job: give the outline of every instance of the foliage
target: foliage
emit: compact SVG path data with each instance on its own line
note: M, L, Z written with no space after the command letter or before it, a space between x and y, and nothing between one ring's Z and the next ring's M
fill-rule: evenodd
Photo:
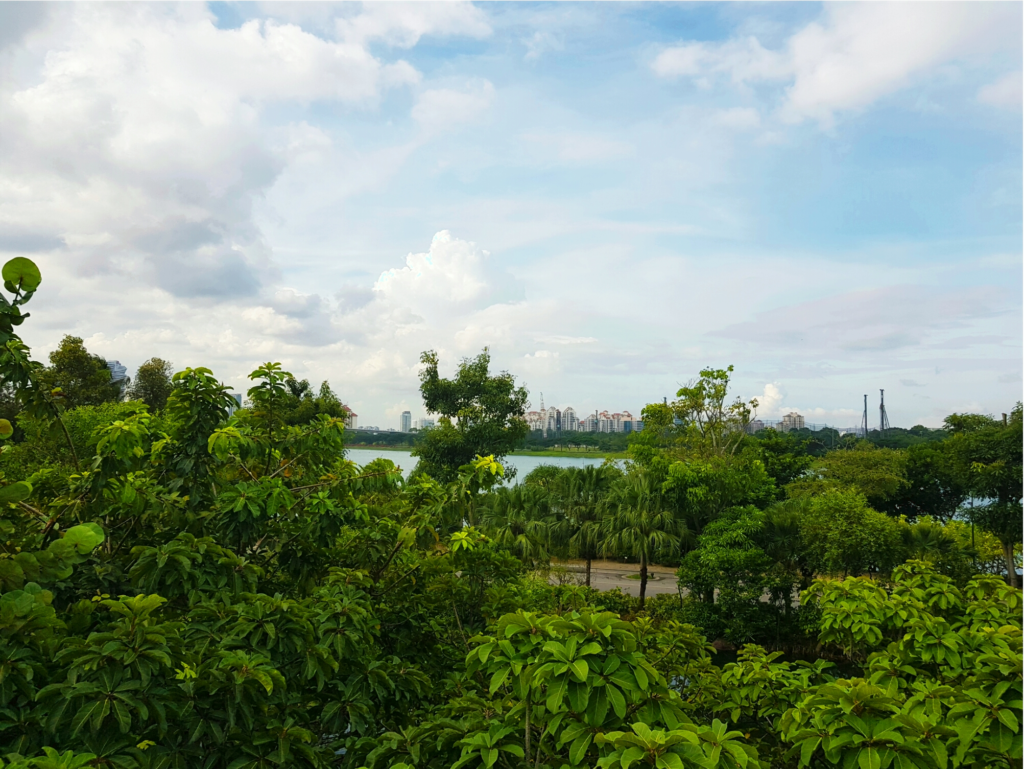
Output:
M125 382L111 382L111 373L104 359L86 351L82 338L66 335L55 350L49 354L50 366L41 370L36 377L41 387L58 393L57 397L66 409L87 405L96 405L122 399Z
M983 499L985 503L971 512L973 521L999 539L1003 546L1006 568L1012 587L1018 584L1013 547L1022 539L1022 458L1024 443L1022 404L1018 401L1005 425L989 420L972 419L964 415L953 415L947 419L947 428L952 432L951 449L956 467L973 495Z
M680 585L689 592L691 598L705 605L700 613L701 625L714 636L736 644L773 637L778 644L782 615L789 619L797 575L776 566L776 562L761 545L766 538L768 516L754 507L734 509L708 525L698 539L698 547L686 555L678 572ZM772 597L771 601L762 600L766 594ZM787 631L792 623L786 622Z
M604 531L603 526L614 484L621 478L621 473L613 466L605 465L600 467L566 468L552 483L561 516L553 532L554 543L568 556L583 559L585 563L585 585L590 588L591 582L592 561L602 554Z
M858 491L850 488L829 488L813 498L800 519L801 538L806 545L812 568L817 572L833 574L859 574L866 571L887 572L901 560L901 535L898 523L891 518L870 508L864 495Z
M899 514L911 519L923 516L949 521L953 519L969 496L970 490L966 482L966 478L956 465L949 440L941 443L932 443L913 445L906 452L906 471L907 485L880 505L879 509L894 514Z
M557 769L579 767L994 767L1020 764L1021 594L994 575L964 575L966 525L920 518L912 525L873 511L858 490L843 486L781 503L757 451L741 441L730 455L656 444L625 471L540 472L524 485L510 488L494 455L472 455L441 482L423 473L406 482L387 459L359 467L346 459L344 420L323 412L292 422L290 405L309 392L276 362L253 370L247 408L228 415L234 401L210 370L179 371L160 415L140 401L63 408L15 331L40 277L25 259L3 270L10 299L0 302L0 380L16 398L25 441L3 449L0 500L0 754L6 767L155 769L281 767ZM649 561L684 557L694 595L644 598L548 582L528 572L556 548L579 553L597 542L601 551ZM763 610L785 625L813 630L819 648L744 646L730 664L716 665L706 631L785 646L790 636L759 620ZM979 480L996 490L1007 471L1000 454L983 454L1011 428L982 421L962 448ZM704 628L682 622L709 587L719 614ZM845 570L872 574L835 580L818 572ZM992 553L994 535L983 534L976 549ZM688 536L687 520L702 520L700 536ZM0 420L0 441L20 437ZM898 566L900 550L923 557ZM799 611L789 600L801 584Z
M879 449L863 441L851 449L832 451L813 462L806 477L793 481L787 488L787 494L792 497L807 494L817 494L829 489L842 488L852 488L858 491L872 504L881 504L893 498L909 485L906 479L906 456L902 452L891 449Z
M678 390L675 401L670 404L649 404L642 412L644 430L636 435L636 446L651 445L652 441L667 447L672 447L703 456L728 455L735 453L744 442L747 427L758 405L756 398L746 402L738 398L728 404L728 389L733 367L729 366L725 369L702 369L699 377Z
M677 548L681 534L685 534L677 518L665 508L663 497L649 475L641 471L628 474L615 489L609 501L609 512L600 523L603 535L602 545L606 554L631 556L638 559L640 567L640 610L644 607L648 577L648 565L660 556Z
M424 352L420 359L424 367L420 374L420 388L427 411L439 415L437 427L427 429L413 453L419 458L419 469L442 482L454 481L459 469L477 456L494 456L498 461L521 444L529 430L523 417L528 397L525 388L515 386L514 376L505 372L492 376L489 371L490 355L486 348L479 356L460 362L456 376L452 379L441 378L438 369L439 361L436 351ZM515 470L506 466L506 475L511 477Z
M144 402L153 414L163 409L172 390L173 365L169 362L157 357L149 359L139 366L134 379L127 389L127 397L132 400L136 400Z

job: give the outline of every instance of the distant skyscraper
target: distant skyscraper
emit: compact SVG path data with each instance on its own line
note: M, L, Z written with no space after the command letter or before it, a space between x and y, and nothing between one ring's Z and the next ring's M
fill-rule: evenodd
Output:
M127 376L127 368L118 361L114 360L115 361L107 361L106 364L107 368L111 371L111 382L119 382L125 380Z
M401 426L400 428L401 432L410 432L412 427L412 419L410 411L402 411L400 422Z
M805 421L803 416L795 412L791 412L783 417L780 424L781 431L786 432L796 429L803 429L805 426Z
M579 429L579 423L574 409L570 405L561 411L561 431L575 431Z

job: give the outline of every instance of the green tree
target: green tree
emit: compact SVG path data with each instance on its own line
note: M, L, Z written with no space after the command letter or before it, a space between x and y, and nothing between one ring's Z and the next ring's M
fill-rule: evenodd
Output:
M424 352L420 358L424 368L420 375L420 389L427 411L439 415L437 426L424 431L422 439L412 453L420 459L418 469L443 482L455 480L459 468L473 461L475 456L492 456L499 461L518 446L528 433L528 426L523 417L528 398L525 388L516 386L514 377L506 372L494 375L489 373L490 355L486 348L479 356L460 362L456 376L450 380L439 376L437 352ZM506 477L514 477L514 468L506 467Z
M649 404L643 411L644 430L636 436L637 443L642 445L652 438L665 444L705 456L734 454L745 441L747 427L758 405L756 398L744 403L739 397L728 403L728 392L733 366L729 366L725 369L703 369L699 377L677 391L676 398L671 404Z
M796 480L808 470L812 462L812 457L808 454L806 441L793 432L779 432L770 428L756 433L757 447L760 452L760 457L768 474L775 482L777 489L781 492L786 485Z
M173 366L170 362L154 356L140 365L133 380L127 390L127 397L132 400L137 400L146 403L150 410L154 413L163 409L173 388L172 377L174 373Z
M806 546L810 563L816 572L833 574L840 573L857 575L867 571L888 572L903 559L902 535L899 522L870 508L865 497L860 491L847 487L833 487L816 494L801 514L800 525L801 537Z
M348 413L345 406L326 380L321 383L319 390L314 392L308 380L296 380L290 376L284 382L287 391L280 406L282 421L288 425L301 425L308 424L321 416L325 416L338 419L345 419Z
M545 488L535 485L520 484L512 487L499 487L489 494L480 516L482 530L496 543L512 552L523 562L531 565L548 560L550 531L553 520L550 495Z
M560 544L569 556L585 560L585 586L591 587L592 560L601 556L602 540L602 522L605 515L610 492L615 482L622 474L611 465L576 468L566 468L558 477L554 487L560 516L554 528L553 537L556 543Z
M664 498L647 473L637 472L625 476L613 489L609 503L609 511L602 521L603 535L602 550L609 555L637 557L640 567L640 610L644 608L648 578L648 565L660 556L673 553L678 546L681 536L686 534L684 528L672 513L666 509Z
M55 351L49 354L50 366L40 371L37 376L40 385L51 390L60 388L60 399L68 409L84 405L94 405L122 399L124 382L111 382L111 374L104 359L87 351L80 337L65 335Z
M805 476L791 483L786 489L789 497L817 493L830 488L854 488L864 495L872 505L881 505L894 498L903 490L910 486L906 478L907 455L901 450L876 448L866 441L861 441L852 449L831 451L814 461Z
M1008 578L1012 587L1018 587L1014 550L1022 540L1022 445L1022 404L1018 401L1005 424L979 415L952 415L946 419L946 428L953 433L950 443L955 463L973 495L984 500L983 504L971 510L972 519L977 525L998 537L1003 547Z
M897 515L903 515L910 519L927 516L946 521L952 520L971 493L966 476L958 470L950 441L945 441L915 444L905 450L907 484L886 501L879 504L879 509Z

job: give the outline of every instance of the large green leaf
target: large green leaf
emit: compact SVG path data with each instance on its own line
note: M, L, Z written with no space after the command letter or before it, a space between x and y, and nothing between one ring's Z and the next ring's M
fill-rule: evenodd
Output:
M36 264L30 259L23 257L16 257L7 262L2 269L2 277L6 284L10 284L15 287L20 287L23 292L35 291L41 283L41 274Z
M24 481L20 481L0 488L0 504L5 503L14 503L22 501L30 496L32 492L32 486L28 483Z
M64 535L63 541L74 548L75 552L81 555L87 554L104 541L105 535L103 530L97 523L90 522L78 525L67 530Z

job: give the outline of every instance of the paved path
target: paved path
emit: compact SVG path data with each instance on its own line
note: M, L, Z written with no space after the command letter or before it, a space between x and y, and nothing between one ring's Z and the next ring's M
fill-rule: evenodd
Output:
M591 587L602 591L619 588L625 593L639 597L640 583L639 579L630 579L628 575L639 575L638 565L604 561L594 561L591 570ZM660 566L649 566L647 596L668 593L677 595L677 580L674 569ZM584 562L568 562L555 564L564 568L583 584L585 568ZM558 584L558 576L554 573L551 578L552 584Z

